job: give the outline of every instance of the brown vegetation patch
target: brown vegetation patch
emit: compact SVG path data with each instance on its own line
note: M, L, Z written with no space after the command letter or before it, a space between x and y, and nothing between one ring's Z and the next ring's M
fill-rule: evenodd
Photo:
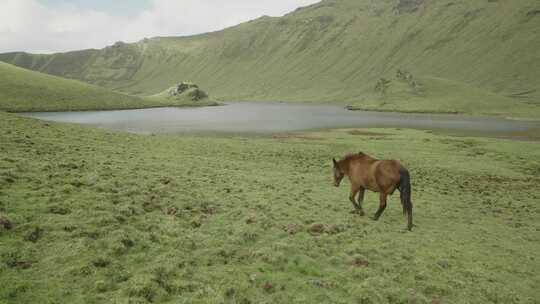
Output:
M178 212L178 208L173 206L174 207L169 207L167 210L167 215L169 215L173 216L177 214Z
M540 15L540 9L536 9L529 11L527 14L528 17L532 17L535 16Z
M246 224L252 224L256 222L256 219L254 215L250 215L246 220Z
M353 129L355 130L351 130L347 131L348 134L358 136L369 136L382 137L387 136L390 134L374 132L366 131L358 129Z
M62 215L66 215L72 212L68 208L61 206L52 206L49 208L49 212L53 214Z
M296 139L315 140L323 140L324 138L320 136L314 135L316 134L306 133L280 133L272 135L272 138L277 139Z
M284 229L288 234L293 235L297 233L301 230L301 227L299 225L292 223L290 223L284 227Z
M101 257L99 257L92 261L92 265L95 267L100 268L104 268L108 266L109 266L110 262L109 260Z
M262 287L265 292L270 293L274 292L275 290L275 288L273 284L269 282L266 282Z
M343 232L347 229L346 228L344 225L338 224L333 224L329 226L328 227L328 228L324 230L329 234L338 234Z
M17 261L15 266L16 268L25 269L29 269L32 265L33 263L30 261Z
M369 262L365 257L357 256L352 259L351 264L352 265L356 267L367 267L369 264Z
M324 233L326 228L324 224L322 224L314 223L316 224L312 224L308 229L308 231L312 234L320 234Z

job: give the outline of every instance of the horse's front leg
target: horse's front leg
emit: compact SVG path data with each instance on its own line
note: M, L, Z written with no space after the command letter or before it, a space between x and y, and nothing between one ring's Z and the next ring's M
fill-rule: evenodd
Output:
M359 208L359 212L361 216L364 216L365 214L362 205L363 205L365 190L363 187L361 187L358 192L358 202L357 204Z
M357 189L359 188L353 186L352 188L351 186L351 194L349 195L349 199L353 205L354 207L354 212L360 212L362 211L362 207L358 204L356 202L356 195L360 189Z

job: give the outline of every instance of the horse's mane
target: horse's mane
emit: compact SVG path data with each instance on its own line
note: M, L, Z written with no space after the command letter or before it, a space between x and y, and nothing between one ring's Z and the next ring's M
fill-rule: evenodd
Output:
M366 157L367 156L366 154L362 152L357 152L359 153L354 153L346 155L342 160L344 162L350 162L350 161Z
M353 162L360 161L358 162L365 161L369 161L376 160L376 159L362 152L358 152L358 153L349 154L344 157L343 159L338 162L338 166L344 170L348 170L349 165Z

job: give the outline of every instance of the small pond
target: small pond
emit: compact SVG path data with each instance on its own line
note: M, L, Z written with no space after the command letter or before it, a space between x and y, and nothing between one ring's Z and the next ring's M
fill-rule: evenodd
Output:
M243 103L229 103L223 106L195 108L176 108L172 107L128 110L25 113L23 115L44 120L75 123L109 129L148 134L153 133L219 132L240 133L271 133L334 128L374 128L387 127L423 129L478 133L517 132L540 128L540 122L509 120L501 118L481 117L447 114L420 114L356 111L350 111L340 106L275 103Z

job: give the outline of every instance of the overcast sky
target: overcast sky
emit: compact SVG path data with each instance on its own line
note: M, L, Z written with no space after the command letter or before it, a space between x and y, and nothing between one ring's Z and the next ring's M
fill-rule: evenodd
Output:
M20 51L45 53L92 48L101 48L117 41L134 42L146 37L163 36L181 36L217 30L259 17L263 15L280 16L298 7L320 2L317 0L116 0L0 0L0 52Z

